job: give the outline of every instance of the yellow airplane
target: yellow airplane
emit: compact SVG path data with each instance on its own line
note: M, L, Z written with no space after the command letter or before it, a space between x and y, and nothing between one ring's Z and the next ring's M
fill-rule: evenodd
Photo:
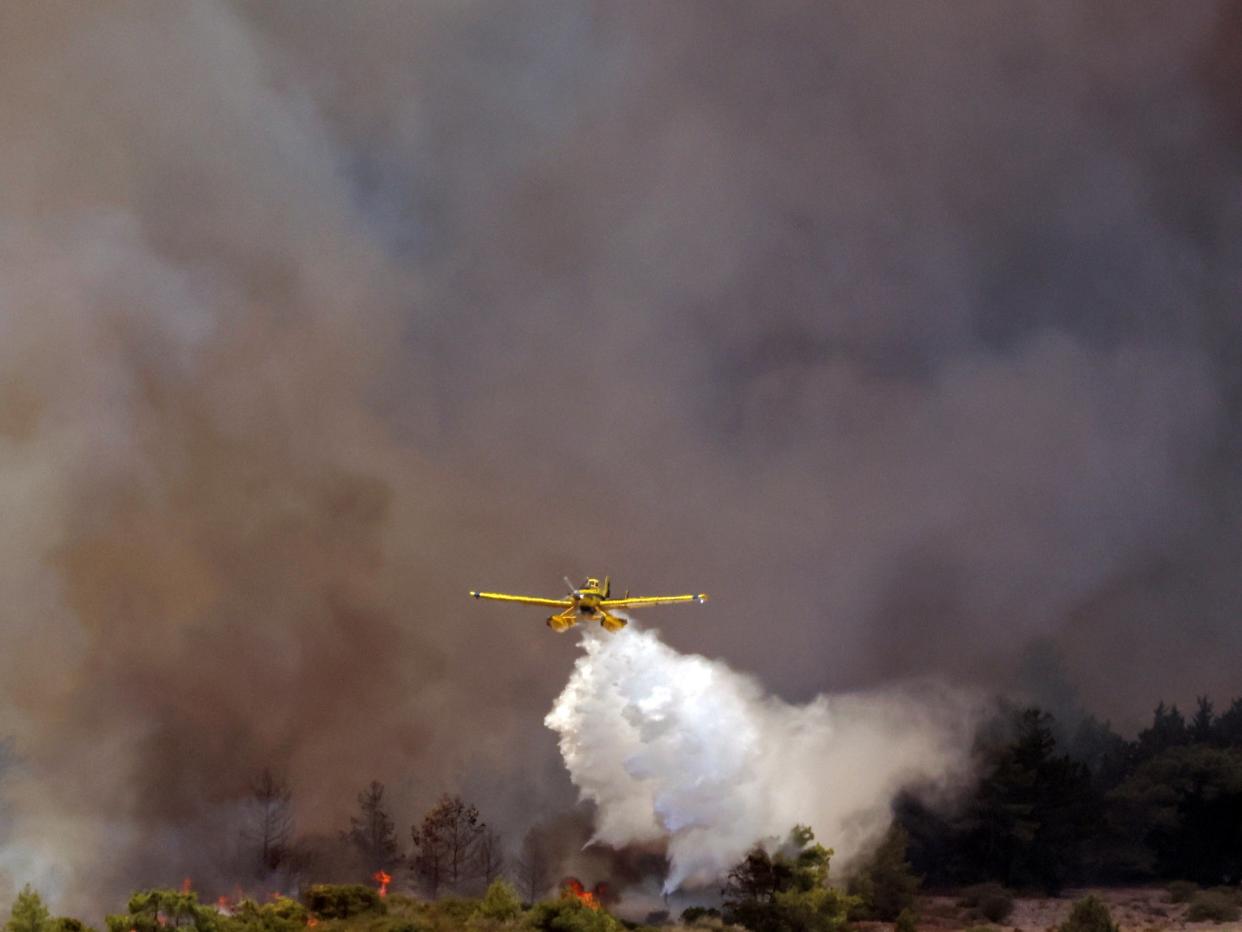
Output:
M548 617L546 624L558 633L566 631L582 620L598 621L608 632L616 632L627 624L626 620L610 613L609 609L625 609L656 605L694 602L703 603L709 598L706 593L669 596L630 597L628 593L621 599L610 599L610 580L606 575L602 585L597 578L589 578L576 588L568 579L564 580L569 588L568 598L550 599L488 592L470 591L470 595L475 598L563 608L562 612Z

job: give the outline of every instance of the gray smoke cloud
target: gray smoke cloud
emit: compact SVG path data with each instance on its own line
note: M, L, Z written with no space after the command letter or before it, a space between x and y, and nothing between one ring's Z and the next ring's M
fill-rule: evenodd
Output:
M542 719L569 672L575 649L519 610L466 602L470 587L553 593L562 574L610 573L622 588L711 591L713 613L662 620L671 647L727 661L793 701L931 674L989 689L1007 685L1031 643L1055 645L1086 707L1132 725L1154 701L1236 689L1239 527L1239 203L1239 12L1236 3L852 4L425 3L5 3L0 18L0 498L8 532L0 546L0 727L21 760L7 778L6 882L38 881L64 910L109 907L132 886L220 876L212 850L254 774L267 765L290 777L301 831L334 832L368 779L384 779L403 824L446 789L462 791L510 835L574 796Z

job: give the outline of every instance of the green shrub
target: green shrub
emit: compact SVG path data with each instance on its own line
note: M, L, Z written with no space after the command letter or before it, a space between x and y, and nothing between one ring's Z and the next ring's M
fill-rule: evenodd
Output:
M55 917L45 928L47 932L96 932L93 928L78 919L70 917Z
M1012 894L999 884L993 883L986 883L973 886L963 890L958 905L972 909L972 914L995 923L1003 922L1012 912L1014 904Z
M1177 904L1189 902L1194 895L1199 889L1198 885L1189 881L1180 880L1169 883L1167 889L1169 902Z
M317 932L432 932L432 927L417 917L394 915L390 913L383 915L372 914L354 917L346 920L327 920L319 925ZM460 932L460 926L452 926L453 932ZM306 932L304 928L298 932Z
M1207 890L1196 893L1191 899L1187 917L1191 921L1233 922L1239 919L1240 912L1236 899L1232 894L1218 890Z
M375 915L368 918L351 920L347 932L434 932L435 927L429 916L433 905L410 897L397 894L389 894L385 901L388 912L384 915ZM452 925L453 932L458 932L460 926ZM330 928L323 932L337 932ZM303 929L297 932L307 932Z
M900 912L895 921L895 927L894 932L916 932L917 928L917 915L912 907L907 907Z
M180 928L191 928L198 932L219 932L227 921L215 908L199 904L196 893L192 891L180 891L167 888L157 888L133 893L127 904L128 913L107 916L105 921L110 932L160 932L167 927Z
M707 918L713 918L718 919L722 916L719 909L712 907L692 906L684 909L680 917L683 924L691 924L700 919Z
M477 914L486 919L501 921L508 921L516 918L522 913L522 903L516 891L512 885L502 878L498 878L491 883L477 909Z
M231 917L221 917L221 932L302 932L308 918L308 911L301 903L287 897L277 896L273 902L260 904L245 898L233 908Z
M446 920L459 926L471 918L478 910L480 906L480 901L476 899L454 896L445 896L431 903L431 911L436 918Z
M340 919L369 914L384 915L387 910L385 903L376 890L368 886L359 884L317 884L308 887L303 898L306 906L316 917L323 919Z
M1076 901L1067 920L1058 927L1058 932L1119 932L1119 928L1112 918L1109 909L1103 901L1092 895Z
M590 908L577 899L560 898L541 902L534 905L527 914L525 923L528 929L534 932L623 932L623 926L604 910Z

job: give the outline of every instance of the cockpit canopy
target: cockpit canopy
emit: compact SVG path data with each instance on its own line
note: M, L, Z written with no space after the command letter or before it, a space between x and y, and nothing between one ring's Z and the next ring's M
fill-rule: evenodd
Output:
M580 588L585 589L599 589L600 585L599 580L595 578L587 578Z

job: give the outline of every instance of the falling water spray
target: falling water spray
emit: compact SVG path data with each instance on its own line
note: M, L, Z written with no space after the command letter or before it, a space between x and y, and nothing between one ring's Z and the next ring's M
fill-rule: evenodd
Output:
M782 838L794 824L809 824L846 864L880 835L890 822L892 800L902 788L917 783L944 784L960 780L977 713L973 698L939 684L923 682L861 693L819 696L805 705L793 705L765 692L758 682L721 661L680 653L661 641L657 632L631 626L614 636L587 630L581 642L584 652L544 723L558 733L561 755L582 798L596 805L594 841L617 847L660 840L667 844L669 866L664 891L715 882L755 844Z

